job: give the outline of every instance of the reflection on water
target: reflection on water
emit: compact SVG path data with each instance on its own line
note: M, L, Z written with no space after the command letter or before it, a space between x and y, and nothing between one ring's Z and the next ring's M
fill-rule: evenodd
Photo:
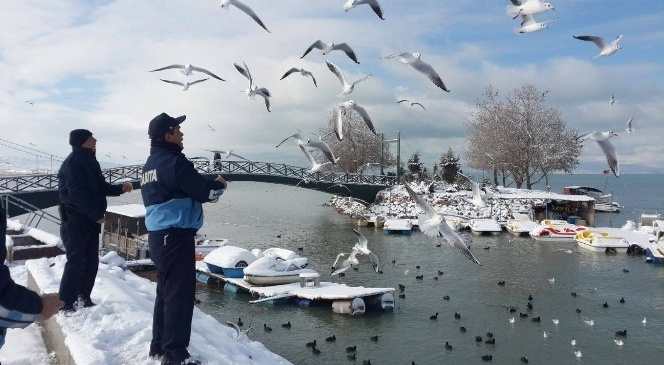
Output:
M196 295L202 302L198 307L222 321L241 319L254 327L249 335L296 364L332 364L349 363L344 348L357 345L357 364L368 358L374 364L482 363L481 355L492 354L495 364L516 364L525 353L533 364L604 364L659 363L664 353L664 268L645 264L641 257L607 256L578 249L575 244L540 243L503 234L497 237L474 237L473 249L483 265L473 265L454 250L446 247L437 248L420 233L407 236L388 236L379 231L364 228L370 247L384 262L383 276L372 272L369 264L360 265L359 271L350 271L343 281L353 285L395 287L400 283L406 285L406 298L399 300L396 313L370 313L358 318L335 314L327 307L300 308L292 305L248 304L249 295L200 286ZM356 242L349 219L322 205L330 196L318 192L277 185L233 182L219 203L205 207L206 223L201 232L213 237L228 238L235 244L248 248L282 247L292 249L302 247L312 266L324 275L338 253L349 249ZM664 210L661 178L659 185L648 180L640 184L654 197L643 203L642 208ZM629 202L645 200L640 197L632 198L623 191L617 195L629 212L639 211ZM627 329L628 335L621 348L613 342L614 331ZM475 343L475 335L484 337L487 331L494 332L496 344ZM304 344L315 339L322 354L314 355ZM574 337L584 357L576 359L570 342ZM125 203L139 198L138 194L118 198ZM528 294L533 296L532 311L527 310ZM274 330L270 333L264 332L262 323L268 323ZM337 342L327 343L324 338L336 334ZM619 225L626 219L621 215L612 217ZM445 340L454 346L452 352L444 349ZM445 271L438 281L433 279L437 270ZM509 313L505 306L517 306L517 313ZM293 324L290 330L281 327L287 320ZM437 322L428 318L436 312L440 313ZM584 320L594 319L594 326L585 325ZM519 319L519 312L527 313L529 318ZM538 315L542 320L539 324L530 319ZM506 286L497 286L498 280L506 280ZM455 311L461 314L461 320L454 320ZM459 331L460 325L467 328L466 334ZM378 343L369 339L379 334ZM421 272L425 280L414 279ZM633 188L638 179L628 181ZM559 325L553 325L552 319L559 319ZM647 316L647 327L640 323ZM569 294L573 291L579 294L575 298ZM606 300L610 308L602 308ZM626 304L618 303L623 296ZM516 316L514 325L508 322Z

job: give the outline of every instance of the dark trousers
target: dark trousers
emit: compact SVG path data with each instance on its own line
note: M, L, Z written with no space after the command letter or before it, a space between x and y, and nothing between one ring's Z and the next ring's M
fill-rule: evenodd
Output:
M170 229L165 231L149 232L150 256L156 265L158 276L157 281L156 298L153 317L153 336L150 348L150 354L163 354L166 363L178 363L190 356L187 350L190 339L195 290L195 258L194 241L195 231L182 229Z
M59 292L60 299L67 305L73 305L79 296L84 299L89 299L95 282L99 263L99 242L100 224L91 221L83 216L70 212L66 216L62 223L60 229L61 237L66 250L66 254L67 260L61 280Z

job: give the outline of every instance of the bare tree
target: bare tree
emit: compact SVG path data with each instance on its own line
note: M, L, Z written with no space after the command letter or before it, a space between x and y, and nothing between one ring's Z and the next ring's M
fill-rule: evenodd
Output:
M561 171L571 173L578 165L582 146L579 142L577 132L567 127L558 110L546 104L547 91L541 91L529 84L515 90L509 95L501 99L498 90L488 87L482 100L478 104L469 124L468 155L470 167L493 170L494 184L498 184L498 173L503 174L503 186L507 175L519 188L525 185L529 189L553 172Z

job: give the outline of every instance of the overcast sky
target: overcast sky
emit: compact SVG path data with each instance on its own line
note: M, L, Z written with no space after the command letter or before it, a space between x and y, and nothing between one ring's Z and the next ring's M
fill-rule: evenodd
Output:
M622 129L630 114L635 116L636 133L615 139L623 173L664 171L664 50L664 1L660 0L553 0L557 11L536 17L542 20L555 20L547 31L525 35L513 34L518 23L505 14L506 0L381 0L386 20L381 22L366 5L344 13L341 0L246 0L273 33L267 33L236 8L221 9L218 0L148 0L84 1L4 0L0 14L0 119L1 137L61 155L68 154L67 135L72 128L90 128L98 139L98 159L116 162L143 162L148 151L147 124L158 112L188 116L183 128L187 155L202 155L205 148L231 149L254 160L293 163L304 167L307 161L295 147L273 148L279 140L297 129L311 133L324 126L335 103L343 101L337 97L341 85L326 68L321 53L313 52L303 60L298 58L313 41L347 42L355 49L361 64L357 65L336 51L328 58L354 77L369 73L375 77L359 85L351 97L369 110L375 125L389 137L401 130L403 154L421 151L428 165L450 146L462 153L465 149L465 126L475 103L489 83L506 92L527 82L550 91L550 102L560 109L567 123L580 131ZM183 79L176 71L149 73L151 69L177 63L189 63L208 68L228 82L211 79L184 92L176 86L163 83L158 78ZM398 51L419 51L438 71L452 92L446 94L408 67L380 58ZM273 112L268 114L261 99L249 100L242 92L248 84L231 64L243 61L250 65L257 83L272 90ZM595 34L610 39L624 33L624 49L612 57L593 60L598 51L592 44L572 39L573 34ZM599 147L592 142L585 147L579 172L599 173L607 166ZM320 87L296 74L280 82L281 75L293 65L313 71ZM410 109L393 103L398 97L421 101L429 110ZM15 156L15 152L0 146L0 156ZM616 94L617 103L609 108L610 94Z

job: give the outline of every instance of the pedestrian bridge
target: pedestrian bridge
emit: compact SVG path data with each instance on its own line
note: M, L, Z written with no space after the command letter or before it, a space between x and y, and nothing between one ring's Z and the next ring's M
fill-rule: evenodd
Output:
M191 159L192 163L201 174L208 175L221 175L228 181L252 181L297 186L339 195L348 196L364 200L368 202L373 202L378 191L397 183L397 176L355 174L330 171L312 173L306 168L277 163L227 160L217 160L212 162L205 159ZM59 180L56 173L38 175L0 176L0 195L11 195L29 203L31 207L43 209L54 206L58 204L58 188ZM139 183L143 168L142 164L103 169L105 180L113 184L125 182L131 182L137 190L141 188ZM26 213L15 206L9 206L7 210L10 217Z

